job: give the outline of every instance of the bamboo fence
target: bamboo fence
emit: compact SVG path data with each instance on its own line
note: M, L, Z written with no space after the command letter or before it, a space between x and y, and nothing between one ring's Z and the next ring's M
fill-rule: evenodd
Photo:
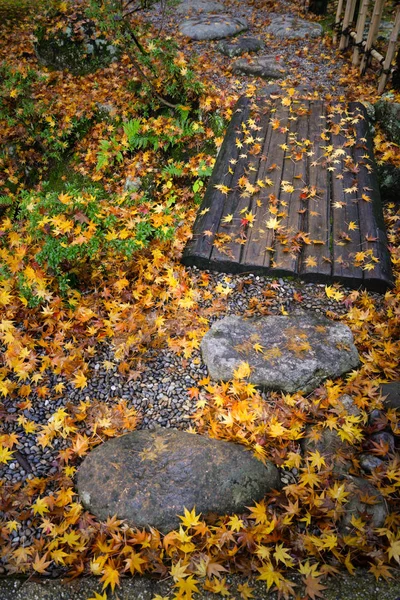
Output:
M336 11L334 40L339 39L339 49L343 51L353 45L352 61L353 65L358 66L362 76L372 64L373 60L378 62L380 66L378 73L378 93L382 93L394 68L393 61L397 49L400 29L400 5L398 1L394 14L394 20L385 55L381 54L376 48L376 43L386 0L343 0L338 0L337 13Z

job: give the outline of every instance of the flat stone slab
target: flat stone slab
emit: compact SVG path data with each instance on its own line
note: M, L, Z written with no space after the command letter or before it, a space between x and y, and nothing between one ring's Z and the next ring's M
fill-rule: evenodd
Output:
M188 14L193 12L198 13L223 12L225 8L223 4L219 2L210 0L183 0L176 8L176 12L183 15Z
M264 49L265 45L264 45L263 41L255 37L249 36L243 36L232 39L225 40L219 43L218 48L222 54L232 58L232 57L241 56L241 54L258 52Z
M247 30L248 26L246 19L232 16L225 14L211 14L207 15L203 15L185 20L179 27L181 34L194 40L207 40L220 39L234 35L242 31Z
M289 316L270 316L254 319L246 319L236 316L229 316L214 323L201 342L202 355L212 379L227 381L234 377L234 373L241 363L247 362L251 369L248 379L250 383L266 389L283 391L290 394L300 390L307 393L312 391L328 378L335 378L359 366L359 357L353 341L353 335L347 326L306 311L299 311Z
M305 20L293 15L272 14L270 15L271 23L265 27L265 33L270 34L278 38L287 39L299 39L320 37L323 32L322 26L319 24Z
M283 62L280 60L276 60L276 57L271 55L258 56L255 60L239 59L234 62L232 66L232 73L243 75L248 75L260 77L267 79L279 79L285 76L285 71Z
M131 526L156 528L164 533L179 527L180 521L177 515L184 515L184 507L191 511L196 506L196 513L230 514L244 511L246 507L263 498L268 491L281 487L278 469L268 461L265 466L241 445L179 431L160 429L155 431L137 431L106 442L91 452L85 459L79 469L77 482L79 495L85 507L102 521L115 514L121 519L125 519Z

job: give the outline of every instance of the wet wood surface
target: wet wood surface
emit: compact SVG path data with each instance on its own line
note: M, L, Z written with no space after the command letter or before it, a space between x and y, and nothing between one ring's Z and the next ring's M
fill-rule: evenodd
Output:
M272 98L252 99L242 97L236 105L193 228L193 235L186 246L182 260L184 264L218 271L266 274L274 276L295 276L307 281L326 282L338 281L355 288L361 287L384 292L393 282L370 131L365 107L359 103L325 105L322 101Z

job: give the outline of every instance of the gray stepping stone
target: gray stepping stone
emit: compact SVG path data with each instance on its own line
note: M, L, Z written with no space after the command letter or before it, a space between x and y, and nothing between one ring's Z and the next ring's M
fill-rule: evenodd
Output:
M287 39L299 39L320 37L323 32L322 26L320 24L308 21L292 15L284 15L271 13L269 16L271 23L267 25L264 31L278 38Z
M247 20L243 18L235 17L226 14L210 14L196 17L185 20L179 27L181 34L194 40L207 40L220 39L234 35L248 28Z
M276 60L275 55L266 55L258 57L253 60L239 59L232 64L232 71L234 74L245 75L250 75L264 78L265 79L279 79L285 76L284 64L282 60Z
M244 512L245 508L262 499L269 491L279 488L281 484L278 469L269 461L265 466L241 445L180 431L174 431L161 428L155 431L141 430L107 441L88 454L78 471L78 489L81 500L88 510L102 520L114 514L128 522L131 526L144 527L150 526L165 533L178 527L181 522L177 515L184 515L184 507L190 511L195 507L197 513L231 514Z
M219 43L218 48L221 52L223 54L229 57L233 57L240 56L245 53L252 53L257 52L264 49L265 46L261 39L249 36L242 36L229 40L223 41Z
M233 378L235 371L241 363L247 362L252 370L247 381L263 388L293 393L300 390L307 393L312 391L328 378L335 378L357 367L360 361L351 330L345 325L307 311L299 311L289 316L269 316L256 319L246 319L236 316L230 316L216 322L206 334L201 343L202 354L212 379L227 381ZM253 347L257 344L262 347Z

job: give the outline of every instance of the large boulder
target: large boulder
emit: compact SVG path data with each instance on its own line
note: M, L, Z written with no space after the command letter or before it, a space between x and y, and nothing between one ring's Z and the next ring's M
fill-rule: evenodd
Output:
M294 15L278 14L272 13L269 17L271 23L264 28L264 32L272 35L278 38L291 40L292 39L300 39L321 37L323 30L320 24L302 19Z
M125 519L132 526L142 527L151 526L165 533L180 526L178 515L183 515L185 507L190 511L196 506L196 513L211 513L225 514L241 512L248 506L264 497L267 492L280 487L280 477L277 469L271 462L264 465L241 445L178 431L160 429L155 431L141 430L106 442L94 450L85 458L78 472L78 490L81 499L86 508L100 519L116 514L118 518Z
M220 39L232 36L242 31L247 30L248 26L246 19L238 17L234 17L227 14L207 14L185 20L179 27L181 34L194 40L209 40Z
M253 319L246 319L236 316L229 316L214 323L201 342L202 355L212 379L226 381L232 379L235 371L241 363L247 362L250 366L249 382L266 389L283 391L289 393L300 391L308 393L316 388L327 378L335 378L359 366L359 358L357 350L354 345L352 333L346 325L335 322L311 312L299 311L289 316L270 316Z

